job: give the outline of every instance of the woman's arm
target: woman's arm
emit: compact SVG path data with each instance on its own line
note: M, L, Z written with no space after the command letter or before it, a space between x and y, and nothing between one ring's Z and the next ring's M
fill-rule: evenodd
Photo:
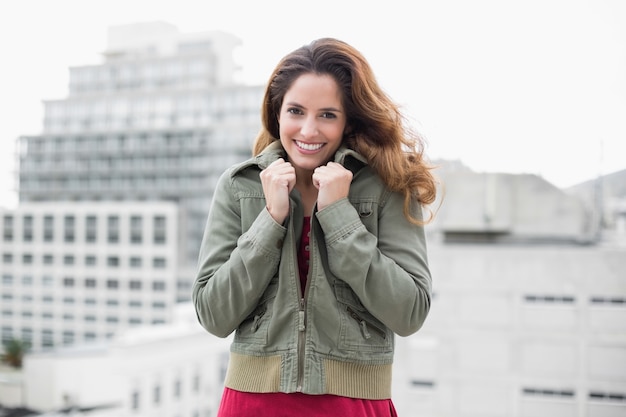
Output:
M317 213L317 217L324 232L331 272L349 285L368 311L398 335L406 336L415 332L422 326L430 309L431 293L431 278L427 261L426 242L423 228L408 222L403 213L403 196L396 193L389 193L379 211L378 238L368 231L361 220L357 211L347 199L340 200ZM412 214L417 218L421 218L421 207L415 202Z
M284 238L286 229L274 221L266 209L261 210L248 230L242 231L240 205L234 195L231 177L227 171L219 180L214 195L204 234L199 256L198 271L193 288L192 298L199 321L205 329L219 337L226 337L236 329L239 325L254 309L270 281L277 271L281 253L281 246L276 244Z

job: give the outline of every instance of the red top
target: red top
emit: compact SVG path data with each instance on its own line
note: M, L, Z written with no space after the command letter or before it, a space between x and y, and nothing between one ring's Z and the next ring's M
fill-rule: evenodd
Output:
M377 400L358 399L327 394L323 395L309 395L301 393L248 393L225 388L217 417L317 417L340 416L379 417L398 417L391 399ZM303 294L305 287L308 273L309 259L310 217L305 217L300 245L298 249L298 262L301 287Z

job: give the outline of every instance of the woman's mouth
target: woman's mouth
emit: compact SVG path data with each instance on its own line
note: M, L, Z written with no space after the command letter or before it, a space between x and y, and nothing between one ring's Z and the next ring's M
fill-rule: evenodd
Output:
M321 143L316 143L316 144L301 142L296 140L295 143L298 148L308 151L315 151L320 149L325 144Z

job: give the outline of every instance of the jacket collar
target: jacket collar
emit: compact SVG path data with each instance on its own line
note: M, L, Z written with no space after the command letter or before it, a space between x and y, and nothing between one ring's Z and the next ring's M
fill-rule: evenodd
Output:
M257 167L262 170L268 167L271 163L280 158L286 158L287 154L279 140L276 140L269 145L258 155L240 164L235 166L230 175L235 176L240 172L250 167ZM346 168L351 170L354 174L359 171L362 167L368 164L366 159L360 153L341 145L334 155L333 161L342 165Z

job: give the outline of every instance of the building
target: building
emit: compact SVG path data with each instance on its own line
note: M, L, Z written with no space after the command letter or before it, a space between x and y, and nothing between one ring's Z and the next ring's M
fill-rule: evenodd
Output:
M111 338L116 331L147 324L162 324L170 321L175 307L178 264L178 205L163 201L159 202L122 202L107 204L86 202L22 203L14 210L0 212L2 220L2 237L0 245L2 275L0 289L0 324L2 343L17 339L27 342L34 351L61 346L103 341Z
M590 213L583 202L533 175L488 174L466 172L443 175L446 195L435 222L429 226L429 260L433 275L434 298L430 315L421 331L406 339L399 339L394 378L395 399L399 415L427 417L572 417L614 417L626 415L626 250L612 241L596 241Z
M48 352L29 355L19 376L0 372L0 401L2 401L3 375L13 376L12 384L4 389L14 394L14 403L4 403L12 407L24 407L46 416L67 415L107 417L150 417L161 416L202 417L215 415L221 396L228 354L228 340L209 338L203 329L199 327L191 303L178 303L172 321L168 324L135 327L121 332L106 343L67 347Z
M180 253L178 300L188 301L200 243L214 187L218 177L228 166L249 156L260 125L260 109L263 91L262 86L247 86L235 83L237 66L232 54L240 40L223 32L181 33L173 26L159 21L110 27L108 34L108 44L102 64L71 67L68 98L44 101L44 129L41 135L19 137L18 141L19 159L19 203L55 201L79 202L84 201L171 201L179 206L179 228L178 249Z

